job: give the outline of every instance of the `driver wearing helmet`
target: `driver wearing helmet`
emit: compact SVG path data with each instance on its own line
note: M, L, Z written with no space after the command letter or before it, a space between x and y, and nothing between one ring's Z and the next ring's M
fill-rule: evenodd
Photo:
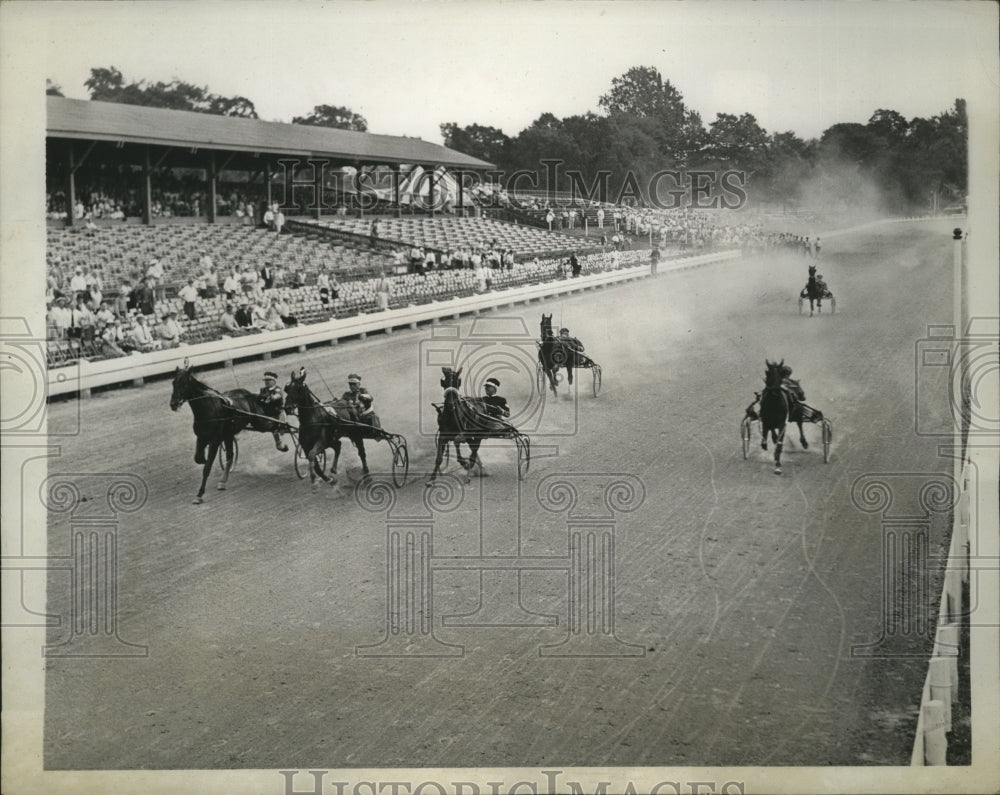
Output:
M361 376L352 372L348 377L348 385L349 389L342 394L341 400L347 402L352 408L357 422L367 424L377 428L381 427L380 421L373 409L373 398L367 388L361 386Z
M798 380L791 378L793 371L791 367L787 365L783 365L781 370L782 380L782 386L789 399L790 406L790 410L794 410L797 404L804 404L806 397L804 392ZM755 420L759 418L759 414L755 407L759 404L761 393L755 393L755 400L746 408L746 414L751 420Z
M559 342L566 346L575 353L583 353L585 347L579 339L571 336L568 328L564 327L560 329L558 338Z
M262 405L264 414L276 420L280 425L276 424L272 428L272 433L274 437L276 448L283 453L289 449L281 440L281 434L287 421L284 409L284 397L281 389L277 383L277 374L270 371L264 373L263 384L258 394L258 398Z
M500 383L498 379L491 377L486 380L484 387L486 395L481 398L487 412L491 417L498 418L505 418L510 416L510 410L505 398L498 394L498 390Z

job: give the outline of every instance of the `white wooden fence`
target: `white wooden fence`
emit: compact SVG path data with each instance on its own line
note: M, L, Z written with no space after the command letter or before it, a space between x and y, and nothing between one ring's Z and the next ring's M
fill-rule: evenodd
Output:
M77 393L88 397L92 388L120 384L141 384L145 378L170 373L188 357L199 366L255 357L269 358L275 352L294 350L304 351L306 346L324 343L334 345L340 340L403 328L415 328L417 324L575 293L650 276L649 261L640 265L568 279L488 292L481 294L338 319L276 331L229 338L143 354L92 361L82 360L76 365L48 370L48 397ZM659 262L659 273L681 270L731 260L742 256L739 250L731 250Z

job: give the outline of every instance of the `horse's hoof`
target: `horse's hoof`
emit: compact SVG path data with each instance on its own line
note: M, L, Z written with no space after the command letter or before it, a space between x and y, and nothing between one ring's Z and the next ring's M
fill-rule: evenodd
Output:
M276 449L281 452L286 452L290 449L285 445L283 444L278 446L277 445Z
M202 504L203 502L203 498L201 497L195 497L193 500L193 504Z
M804 450L809 448L808 442L805 439L801 439L800 442Z
M217 488L219 491L223 491L227 488L226 484L222 483L218 484Z
M194 460L195 463L199 465L203 465L207 462L206 461L204 457L199 458L196 454Z
M763 443L760 445L762 450L766 451L768 449L766 443Z
M774 469L774 474L778 475L782 475L782 470L779 466Z

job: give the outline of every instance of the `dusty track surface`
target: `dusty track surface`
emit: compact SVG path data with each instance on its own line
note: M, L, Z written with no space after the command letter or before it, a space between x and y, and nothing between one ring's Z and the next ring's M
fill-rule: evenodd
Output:
M538 651L567 637L567 573L559 570L522 573L520 601L527 614L557 616L556 626L455 626L442 618L514 602L515 575L452 570L434 573L434 635L465 650L456 657L372 657L355 654L386 634L386 517L355 502L356 456L345 452L340 487L312 491L265 435L242 434L239 464L226 492L208 491L205 505L191 505L200 469L192 463L191 411L169 412L169 380L99 395L80 404L83 434L66 439L49 472L133 472L148 484L149 499L139 512L121 517L117 614L121 639L148 646L148 658L47 660L44 764L50 769L628 765L907 765L929 641L918 633L891 638L881 649L917 657L855 657L851 647L878 641L886 621L881 519L852 504L852 483L866 473L949 472L933 441L914 435L914 347L930 324L950 321L951 250L946 225L898 226L826 240L820 267L838 300L835 315L800 316L796 301L808 260L779 256L722 264L490 315L523 318L534 335L542 310L572 329L603 368L603 392L589 395L589 373L578 374L579 394L545 401L543 426L564 436L533 435L532 469L519 487L511 441L483 446L488 476L465 485L458 509L433 516L437 555L513 555L520 533L521 555L566 555L566 515L541 509L536 490L544 477L564 472L584 484L581 500L597 500L610 472L633 475L646 489L641 507L615 516L615 632L627 657L547 657ZM349 370L362 371L386 428L408 436L412 481L398 494L397 513L419 512L434 442L418 430L433 426L424 355L430 327L274 359L281 376L304 364L317 394L342 390ZM817 426L806 426L807 452L790 431L780 478L755 441L744 461L737 426L762 374L765 357L787 359L812 403L835 422L831 461L824 464ZM202 374L216 388L257 387L266 364L258 361ZM531 403L531 379L508 373L502 390L516 407ZM49 613L68 614L68 576L50 576ZM68 521L52 516L49 554L67 553ZM77 405L57 402L50 410L52 428L69 423ZM945 542L945 519L932 521L929 540L931 555ZM388 468L388 447L368 445L373 470ZM52 644L65 639L66 628L51 631Z

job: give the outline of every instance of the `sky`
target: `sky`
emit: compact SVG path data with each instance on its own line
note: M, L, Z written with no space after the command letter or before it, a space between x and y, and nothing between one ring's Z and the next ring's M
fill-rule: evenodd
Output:
M262 120L288 121L320 104L343 105L367 118L370 132L414 136L440 143L440 123L492 125L513 137L545 111L560 117L599 110L598 99L631 66L653 66L681 92L688 107L699 112L706 126L720 113L752 113L768 132L791 131L808 140L838 121L865 123L877 108L894 109L908 118L943 113L974 84L997 83L992 53L996 48L995 13L987 2L771 2L528 0L455 2L383 0L335 2L230 1L226 2L50 2L46 0L8 6L37 40L41 70L32 80L53 79L68 97L88 99L84 83L93 67L117 66L127 81L182 79L224 96L244 95L253 101Z

